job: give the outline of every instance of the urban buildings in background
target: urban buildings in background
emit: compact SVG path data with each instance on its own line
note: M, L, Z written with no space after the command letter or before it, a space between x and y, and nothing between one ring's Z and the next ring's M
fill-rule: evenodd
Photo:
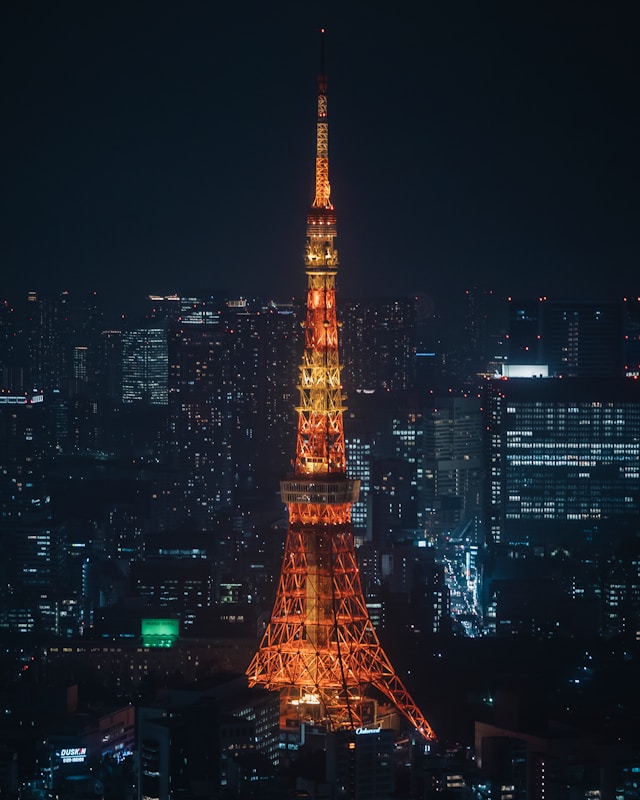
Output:
M634 681L640 633L640 316L638 299L601 303L503 298L493 291L469 290L463 336L452 337L426 298L339 300L346 394L345 431L348 472L362 481L353 519L357 555L369 614L395 665L444 741L461 743L448 753L401 752L376 739L379 773L372 773L365 745L337 739L324 751L312 729L277 744L264 730L274 709L239 678L254 651L274 597L287 524L278 486L294 451L297 368L302 350L302 305L198 291L142 300L139 313L118 326L98 295L78 296L71 290L58 294L31 293L0 305L0 569L0 629L7 646L3 659L5 718L0 744L2 795L17 797L55 780L57 788L88 766L112 765L106 786L134 762L136 781L159 778L188 751L194 769L180 771L180 789L226 784L243 797L278 780L274 763L299 764L298 789L312 792L316 754L323 750L327 775L346 786L357 770L368 770L369 790L427 797L438 789L483 791L485 797L540 797L569 784L589 796L634 798L640 761ZM216 765L199 763L197 730L206 723L215 727L222 754ZM141 638L151 620L168 622L172 634ZM104 712L86 716L85 691ZM221 701L220 672L231 681ZM405 786L401 758L412 764ZM38 737L23 737L32 720Z

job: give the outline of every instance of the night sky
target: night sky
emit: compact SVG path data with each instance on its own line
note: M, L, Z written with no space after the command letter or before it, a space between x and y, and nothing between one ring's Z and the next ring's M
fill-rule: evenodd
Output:
M613 298L640 292L637 270L640 252L638 40L632 2L447 2L237 3L227 6L217 2L34 2L11 0L0 11L3 119L2 254L0 286L6 298L31 289L95 289L123 303L146 294L212 287L243 295L301 296L306 284L302 263L305 212L313 196L316 93L321 25L326 27L332 197L338 213L341 292L345 296L427 293L441 309L473 285L519 296Z

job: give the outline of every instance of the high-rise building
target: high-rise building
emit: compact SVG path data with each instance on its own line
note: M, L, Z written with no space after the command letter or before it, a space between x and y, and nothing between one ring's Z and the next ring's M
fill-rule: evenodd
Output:
M222 676L208 688L168 693L151 705L139 707L137 716L138 748L140 755L140 798L167 798L173 796L220 796L228 793L238 797L273 796L275 771L279 756L277 735L278 703L273 693L247 688L244 676Z
M233 399L233 458L239 488L276 492L279 478L288 471L293 440L291 422L295 373L292 367L300 339L300 328L291 305L237 299L227 303L224 319L230 355L230 377ZM270 456L268 463L258 457L258 444L268 449Z
M373 540L378 543L391 541L395 537L401 538L404 532L418 527L418 489L416 479L416 467L406 457L375 458L372 469L372 498L371 507Z
M57 295L29 292L27 299L26 333L27 337L29 378L32 385L46 391L63 388L66 381L72 373L71 362L71 347L73 340L73 324L70 292L64 291Z
M181 296L174 294L165 296L152 294L148 296L146 301L145 316L148 320L159 322L163 321L174 322L178 321L182 312Z
M176 615L181 621L180 629L188 635L199 614L212 603L213 580L211 560L203 558L190 558L148 557L145 560L133 563L131 569L131 585L135 596L146 598L150 608L159 609L163 615Z
M640 388L637 382L629 379L607 380L559 378L512 378L487 380L486 415L486 460L485 521L489 543L495 545L531 544L545 548L605 547L636 531L640 502Z
M624 299L624 331L623 350L624 372L626 377L640 378L640 297Z
M454 531L459 524L467 521L480 510L482 486L483 451L483 422L480 399L476 396L448 396L434 398L432 407L424 414L424 458L419 465L420 508L424 525L431 532Z
M357 536L370 540L372 536L371 522L372 516L371 512L372 472L372 443L358 434L345 439L347 460L356 474L360 476L360 492L358 500L354 503L352 514L352 522Z
M106 398L112 401L122 401L123 345L123 332L119 330L103 330L100 335L97 360L99 367L99 373L98 392L102 398Z
M271 482L275 476L279 478L291 469L291 454L295 445L295 389L297 378L296 365L301 353L304 334L299 323L299 309L291 304L269 303L261 312L263 326L261 336L263 343L260 398L261 406L260 420L262 428L259 441L264 441L270 455L271 464L267 468L267 475L261 478L262 485L277 489Z
M75 346L73 349L73 380L85 382L88 380L88 370L89 354L87 346Z
M543 362L548 364L550 373L565 377L608 378L616 379L622 376L623 336L623 303L600 302L602 303L546 301L543 305Z
M350 394L358 390L405 390L413 384L415 346L413 332L415 328L417 299L413 298L376 298L346 301L343 305L341 334L345 368L345 385Z
M347 453L361 480L361 494L353 509L353 522L357 535L379 543L404 531L414 530L421 525L421 515L418 503L419 477L422 471L424 430L421 404L411 393L404 390L392 391L379 389L356 393L350 397L348 415L350 435L346 437Z
M393 732L387 729L374 728L352 731L340 731L327 738L327 777L331 785L335 786L336 796L361 800L381 800L393 796L396 785L396 774L394 752L396 743Z
M45 630L56 630L55 611L52 619L49 610L57 586L61 568L61 550L58 532L54 529L45 470L46 459L51 449L51 439L48 427L45 398L41 391L24 394L1 392L0 398L0 549L3 578L0 596L0 627L14 631L30 631L37 623Z
M510 364L547 364L549 374L566 377L620 378L623 374L624 308L622 303L605 302L553 301L546 298L525 301L511 300L509 309L508 358Z
M19 390L23 388L23 381L18 379L16 374L18 366L16 349L17 343L17 330L15 309L9 301L5 300L0 303L0 389L10 389Z
M465 377L477 372L485 372L488 365L504 356L504 336L507 325L507 309L505 300L492 290L475 286L465 292L465 316L464 325L465 341L462 348Z
M122 402L127 403L143 403L155 406L166 406L168 402L168 337L166 325L156 324L125 331L122 336Z
M45 508L49 502L45 480L44 461L50 450L50 440L47 430L45 395L40 391L19 394L2 390L0 398L0 517L5 525L28 517L31 512Z
M543 364L542 337L541 300L517 300L509 299L509 311L507 340L508 344L508 363L526 365Z
M188 518L194 521L199 529L211 530L216 512L231 507L234 476L232 453L233 393L230 377L230 356L227 335L223 327L217 324L179 323L171 328L169 339L169 463L177 480L176 491L171 498L170 516L176 524Z

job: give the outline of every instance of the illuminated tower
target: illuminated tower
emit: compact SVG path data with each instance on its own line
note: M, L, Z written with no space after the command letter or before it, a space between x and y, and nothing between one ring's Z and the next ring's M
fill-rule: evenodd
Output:
M338 262L336 246L336 215L330 199L326 77L319 75L315 198L307 217L306 271L308 280L304 351L300 368L297 442L293 474L281 482L282 497L288 508L289 524L281 572L271 619L259 647L248 668L249 683L280 691L282 723L288 718L313 719L333 729L355 729L374 721L372 687L393 704L426 739L434 738L433 731L399 679L382 648L366 608L354 548L351 509L359 494L359 481L347 477L343 425L344 397L341 386L335 285Z

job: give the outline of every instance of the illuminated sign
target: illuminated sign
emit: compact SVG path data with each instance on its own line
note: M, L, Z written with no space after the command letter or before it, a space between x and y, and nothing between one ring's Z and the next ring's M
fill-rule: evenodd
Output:
M502 377L519 378L532 378L536 377L549 378L548 365L530 365L508 364L502 364Z
M378 728L372 729L361 728L361 727L357 728L355 732L357 735L372 734L376 734L381 732L381 727L379 726Z
M73 748L64 748L56 753L62 764L77 763L82 763L86 760L87 754L87 747L75 747Z
M29 405L43 402L43 395L33 395L29 396L21 395L0 395L0 404L15 405Z
M179 621L176 619L141 619L141 633L143 646L148 647L169 647L173 646L179 634Z

